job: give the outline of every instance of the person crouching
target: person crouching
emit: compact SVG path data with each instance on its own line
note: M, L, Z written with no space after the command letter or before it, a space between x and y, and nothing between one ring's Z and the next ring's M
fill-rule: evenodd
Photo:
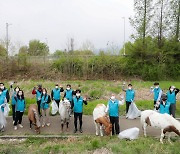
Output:
M41 110L43 121L42 127L46 126L44 125L50 126L49 117L49 113L50 109L49 106L50 108L49 104L51 101L50 97L47 93L47 90L44 88L43 87L41 98L41 105L40 103Z
M25 101L24 94L22 90L19 90L17 94L17 97L14 97L16 101L16 107L15 105L16 115L14 125L14 130L17 130L17 124L19 124L19 127L22 128L23 128L23 125L20 123L22 123L22 119L25 109L25 103L26 105Z

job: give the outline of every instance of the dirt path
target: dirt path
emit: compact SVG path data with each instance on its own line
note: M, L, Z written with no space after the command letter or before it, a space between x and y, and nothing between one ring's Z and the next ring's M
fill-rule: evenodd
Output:
M48 134L55 135L59 135L74 134L73 131L74 127L73 126L73 116L71 117L69 131L61 134L60 129L60 120L59 115L55 116L50 116L50 119L51 125L48 127L41 128L41 134L47 135ZM29 128L29 122L27 116L24 116L22 125L23 123L24 128L19 128L16 131L13 129L12 118L10 117L7 118L7 125L5 131L0 135L36 135L36 134L33 128L31 131ZM94 135L95 133L95 128L92 116L83 115L83 134L90 135ZM137 127L140 128L140 135L142 135L142 131L139 118L134 120L129 120L124 117L120 117L120 130L122 131L129 128L133 127ZM160 130L149 127L148 126L147 133L150 136L160 136ZM80 134L79 132L75 134L77 135Z

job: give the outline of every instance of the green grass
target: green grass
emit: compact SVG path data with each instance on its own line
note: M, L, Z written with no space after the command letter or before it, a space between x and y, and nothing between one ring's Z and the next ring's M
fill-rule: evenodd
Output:
M116 136L112 137L105 137L87 136L83 136L79 138L75 138L71 137L67 139L47 139L33 138L29 138L25 141L20 143L18 141L14 142L9 142L1 143L0 148L0 153L9 153L7 154L15 153L19 154L20 153L44 153L42 154L51 153L92 153L96 150L98 150L104 148L113 153L121 153L125 154L127 153L132 154L130 153L137 154L145 154L143 153L150 154L159 154L157 153L166 154L178 154L179 152L179 140L176 138L173 139L173 145L169 144L166 139L164 144L161 144L158 139L153 138L149 137L148 138L140 137L139 139L132 141L123 140L119 140Z

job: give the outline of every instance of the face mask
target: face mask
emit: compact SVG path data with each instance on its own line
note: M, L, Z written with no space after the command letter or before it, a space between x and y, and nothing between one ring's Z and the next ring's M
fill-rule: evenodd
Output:
M2 93L3 92L0 92L0 96Z
M160 87L158 86L154 87L157 89Z
M4 86L1 86L1 89L4 89Z
M16 88L16 92L20 91L18 90L20 89Z
M22 93L19 93L19 96L22 96Z
M172 88L170 89L171 93L174 89Z
M115 100L115 96L111 96L111 100Z
M55 86L56 89L58 89L58 86Z
M68 90L70 90L69 86L67 89Z
M47 92L43 92L44 96L46 93Z
M133 87L128 87L129 90L133 89L131 88Z
M76 96L79 97L80 95L80 93L77 93Z

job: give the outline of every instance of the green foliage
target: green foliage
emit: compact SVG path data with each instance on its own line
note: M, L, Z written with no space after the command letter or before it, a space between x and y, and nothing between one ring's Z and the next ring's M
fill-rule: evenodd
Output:
M0 43L0 56L7 56L6 48L2 45Z
M28 54L32 56L45 56L49 54L49 48L46 43L41 42L38 40L31 40L29 43Z

